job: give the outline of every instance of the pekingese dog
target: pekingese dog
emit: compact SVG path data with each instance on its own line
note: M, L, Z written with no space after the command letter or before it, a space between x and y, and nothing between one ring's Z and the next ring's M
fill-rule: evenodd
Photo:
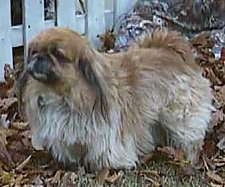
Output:
M212 110L212 95L209 81L202 77L200 68L195 63L189 44L179 33L165 30L157 30L145 38L136 45L131 47L128 51L114 54L103 54L94 49L84 37L69 29L57 27L49 29L42 32L29 43L27 62L24 75L26 75L25 88L23 95L25 106L26 115L32 129L32 142L35 148L49 150L58 161L62 161L67 165L75 165L80 164L92 170L99 170L103 168L133 168L140 162L140 158L153 150L157 145L170 146L183 149L191 162L195 162L199 151L202 146L205 135L208 129Z

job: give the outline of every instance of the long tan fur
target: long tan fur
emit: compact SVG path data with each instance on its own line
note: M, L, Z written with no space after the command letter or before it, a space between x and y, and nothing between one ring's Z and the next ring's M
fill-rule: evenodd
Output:
M29 43L29 53L28 60L35 54L48 55L53 65L53 70L59 75L60 79L52 82L42 82L31 76L28 79L24 96L26 103L26 113L32 129L32 139L34 146L39 148L43 147L51 151L55 158L69 165L79 163L93 170L105 168L131 168L136 166L141 156L153 151L157 145L167 145L184 149L188 159L194 162L197 158L197 153L201 148L205 134L209 127L210 114L213 109L211 102L212 98L209 81L201 76L201 71L195 63L188 43L177 32L158 31L147 37L137 46L132 48L126 52L110 55L99 53L83 38L78 34L68 29L60 28L52 28L41 33ZM52 51L59 49L62 54L60 58Z

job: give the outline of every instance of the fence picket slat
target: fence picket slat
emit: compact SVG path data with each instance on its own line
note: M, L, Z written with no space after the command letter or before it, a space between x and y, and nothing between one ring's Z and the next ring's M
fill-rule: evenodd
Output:
M114 25L114 20L115 16L114 18L115 13L114 15L115 11L115 0L105 0L105 11L104 9L105 15L105 26L106 28L104 29L109 30L111 30Z
M12 48L11 37L10 39L11 33L11 5L10 0L0 0L0 12L1 16L0 27L0 79L1 81L4 80L4 64L10 64L12 68L13 63Z
M38 33L45 28L44 15L44 0L24 0L24 39L25 50L27 47L27 45L30 40Z
M119 21L117 20L121 17L120 16L127 12L131 10L137 1L138 0L115 0L115 21Z
M85 30L86 22L86 15L84 14L80 15L76 15L75 18L75 29L78 33L82 34L86 34L86 28Z
M87 35L90 41L92 41L92 44L97 47L101 46L100 45L100 42L98 38L97 39L97 35L102 34L105 32L105 15L104 11L105 7L105 1L103 0L94 0L96 1L91 0L87 0Z
M74 29L75 27L75 1L73 0L58 0L57 3L57 26L68 27Z
M12 26L11 28L11 32L10 39L11 37L12 47L24 46L23 45L23 25L15 25L17 26Z

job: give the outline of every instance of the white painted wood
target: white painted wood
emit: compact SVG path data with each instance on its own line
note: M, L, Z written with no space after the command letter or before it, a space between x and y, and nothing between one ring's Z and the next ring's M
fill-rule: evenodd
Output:
M74 0L58 0L57 3L57 26L67 27L70 28L74 29L75 27L75 4Z
M114 22L114 14L113 10L108 9L104 11L105 17L105 30L111 30L113 26Z
M79 33L84 35L85 33L86 35L86 23L87 25L86 16L87 14L86 13L87 9L86 4L86 0L82 0L83 4L80 4L80 0L75 0L75 30Z
M105 0L105 8L104 6L105 10L113 10L114 5L114 1L116 0Z
M0 0L0 23L0 80L3 81L4 79L4 64L6 64L6 63L11 65L12 68L13 64L12 49L11 38L11 5L10 0Z
M75 18L75 29L78 33L83 34L87 33L86 32L85 28L86 26L86 15L84 14L80 14L82 15L76 15Z
M105 7L105 1L103 0L87 0L87 35L89 39L95 47L100 47L101 44L98 38L97 39L97 35L100 35L104 33L105 31L105 15L104 11Z
M44 25L44 27L45 29L50 28L55 26L55 20L45 20Z
M37 35L40 31L44 30L45 26L44 17L44 0L24 0L24 40L24 44L26 49L30 40Z
M111 30L114 24L114 17L115 19L114 15L115 5L114 1L116 0L105 0L105 11L104 9L105 17L105 26L106 28L104 29L109 30Z
M12 47L24 46L23 45L23 25L15 25L17 26L12 26L11 29L10 37L11 39Z
M115 0L115 21L117 21L120 17L122 15L127 12L131 10L137 1L138 0Z

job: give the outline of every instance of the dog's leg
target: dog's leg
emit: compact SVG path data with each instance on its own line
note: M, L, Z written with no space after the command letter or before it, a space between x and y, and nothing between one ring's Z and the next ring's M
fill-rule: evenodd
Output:
M207 129L208 131L210 118L211 108L212 108L210 102L207 101L205 102L194 104L190 101L189 103L182 99L183 100L177 100L171 103L160 111L160 122L163 129L167 132L166 145L168 146L172 146L176 148L182 148L185 152L187 156L187 159L194 163L198 160L198 154L203 144L203 143Z

